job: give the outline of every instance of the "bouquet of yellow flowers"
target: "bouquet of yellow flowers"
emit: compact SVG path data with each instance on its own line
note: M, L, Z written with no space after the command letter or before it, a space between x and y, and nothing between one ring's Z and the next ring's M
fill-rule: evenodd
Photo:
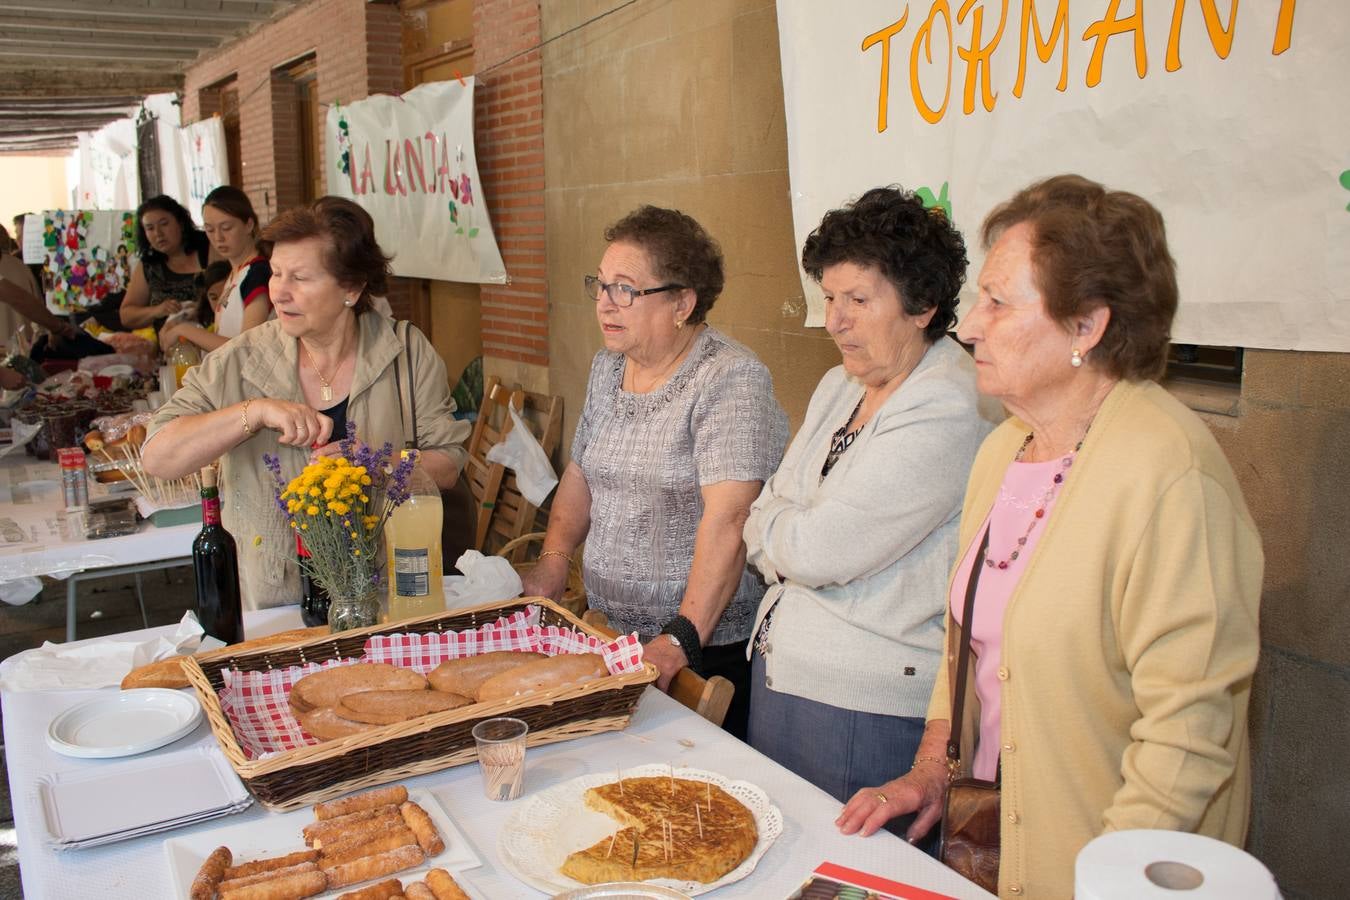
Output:
M409 497L408 483L416 459L410 452L395 460L391 443L376 449L357 442L354 425L349 422L347 437L341 442L339 457L320 457L306 465L299 475L287 481L281 473L280 459L265 453L264 460L274 477L276 502L307 551L300 559L301 569L331 597L329 621L333 631L376 624L383 583L382 531L392 511Z

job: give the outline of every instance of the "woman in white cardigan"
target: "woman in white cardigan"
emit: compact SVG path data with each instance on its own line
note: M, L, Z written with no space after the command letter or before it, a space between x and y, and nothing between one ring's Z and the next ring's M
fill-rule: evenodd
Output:
M825 290L827 330L841 351L842 365L827 372L812 397L805 419L780 467L756 500L744 531L749 559L770 585L758 611L752 661L750 744L840 800L910 767L922 733L925 711L942 655L944 589L956 552L957 526L966 477L980 442L992 427L979 413L973 364L961 347L948 337L967 263L963 238L940 212L927 210L916 196L894 188L876 188L849 206L829 212L803 246L803 267Z

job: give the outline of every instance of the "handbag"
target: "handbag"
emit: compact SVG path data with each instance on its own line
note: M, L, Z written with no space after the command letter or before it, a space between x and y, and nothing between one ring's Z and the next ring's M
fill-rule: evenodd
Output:
M948 785L941 824L939 856L945 865L991 893L998 892L1000 841L1000 787L998 782L966 777L952 779ZM952 719L951 735L947 744L948 769L953 776L960 768L960 746L966 685L970 662L971 635L976 590L989 542L989 532L986 528L966 589Z
M462 471L452 488L441 489L442 509L441 547L443 572L455 570L455 564L466 550L476 549L477 504L470 490L466 473ZM394 324L396 332L402 327L405 348L404 361L408 368L408 405L412 428L411 449L420 449L418 433L411 341L411 324L404 321ZM396 389L402 398L401 379L395 366ZM402 417L402 404L399 411Z

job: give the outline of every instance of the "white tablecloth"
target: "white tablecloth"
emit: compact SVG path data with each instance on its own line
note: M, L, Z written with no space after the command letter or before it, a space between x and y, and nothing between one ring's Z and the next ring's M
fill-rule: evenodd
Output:
M841 836L832 824L841 806L828 796L656 690L649 687L628 729L528 750L525 796L582 775L607 772L648 763L670 763L713 771L760 785L783 812L785 830L749 877L716 893L718 897L786 898L820 862L828 861L960 898L987 898L991 896L884 830L868 838ZM50 752L43 739L49 721L61 711L90 697L88 691L3 694L4 733L24 895L31 900L66 900L73 897L139 900L170 897L169 876L162 846L163 834L96 848L56 853L43 843L45 827L33 780L44 773L83 771L117 764L116 760L76 760ZM495 836L521 801L502 803L484 799L477 765L469 764L408 780L408 786L430 790L485 860L482 867L465 871L465 878L484 896L494 898L531 898L543 896L515 879L501 865ZM249 614L246 624L250 637L298 625L294 609ZM271 814L256 805L243 813L167 834L191 833L263 818ZM164 750L179 750L196 744L215 746L208 724L204 723L191 735Z
M82 535L71 535L65 525L64 503L59 466L55 463L37 461L19 453L0 460L0 519L10 519L22 534L22 539L10 541L19 534L7 526L8 536L0 530L0 582L41 575L60 577L76 572L112 566L132 565L191 556L191 543L200 529L199 523L157 528L144 521L136 534L87 541ZM93 497L106 495L106 489L91 481L90 488Z

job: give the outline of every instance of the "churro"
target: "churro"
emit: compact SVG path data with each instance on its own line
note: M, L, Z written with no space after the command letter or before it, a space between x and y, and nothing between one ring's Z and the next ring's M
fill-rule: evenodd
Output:
M438 832L434 823L426 811L417 803L409 801L402 804L400 810L402 817L416 837L416 841L428 857L433 857L444 851L445 845Z
M220 846L209 855L194 879L190 891L190 900L211 900L214 896L218 886L224 879L224 874L232 861L232 853L228 847Z

